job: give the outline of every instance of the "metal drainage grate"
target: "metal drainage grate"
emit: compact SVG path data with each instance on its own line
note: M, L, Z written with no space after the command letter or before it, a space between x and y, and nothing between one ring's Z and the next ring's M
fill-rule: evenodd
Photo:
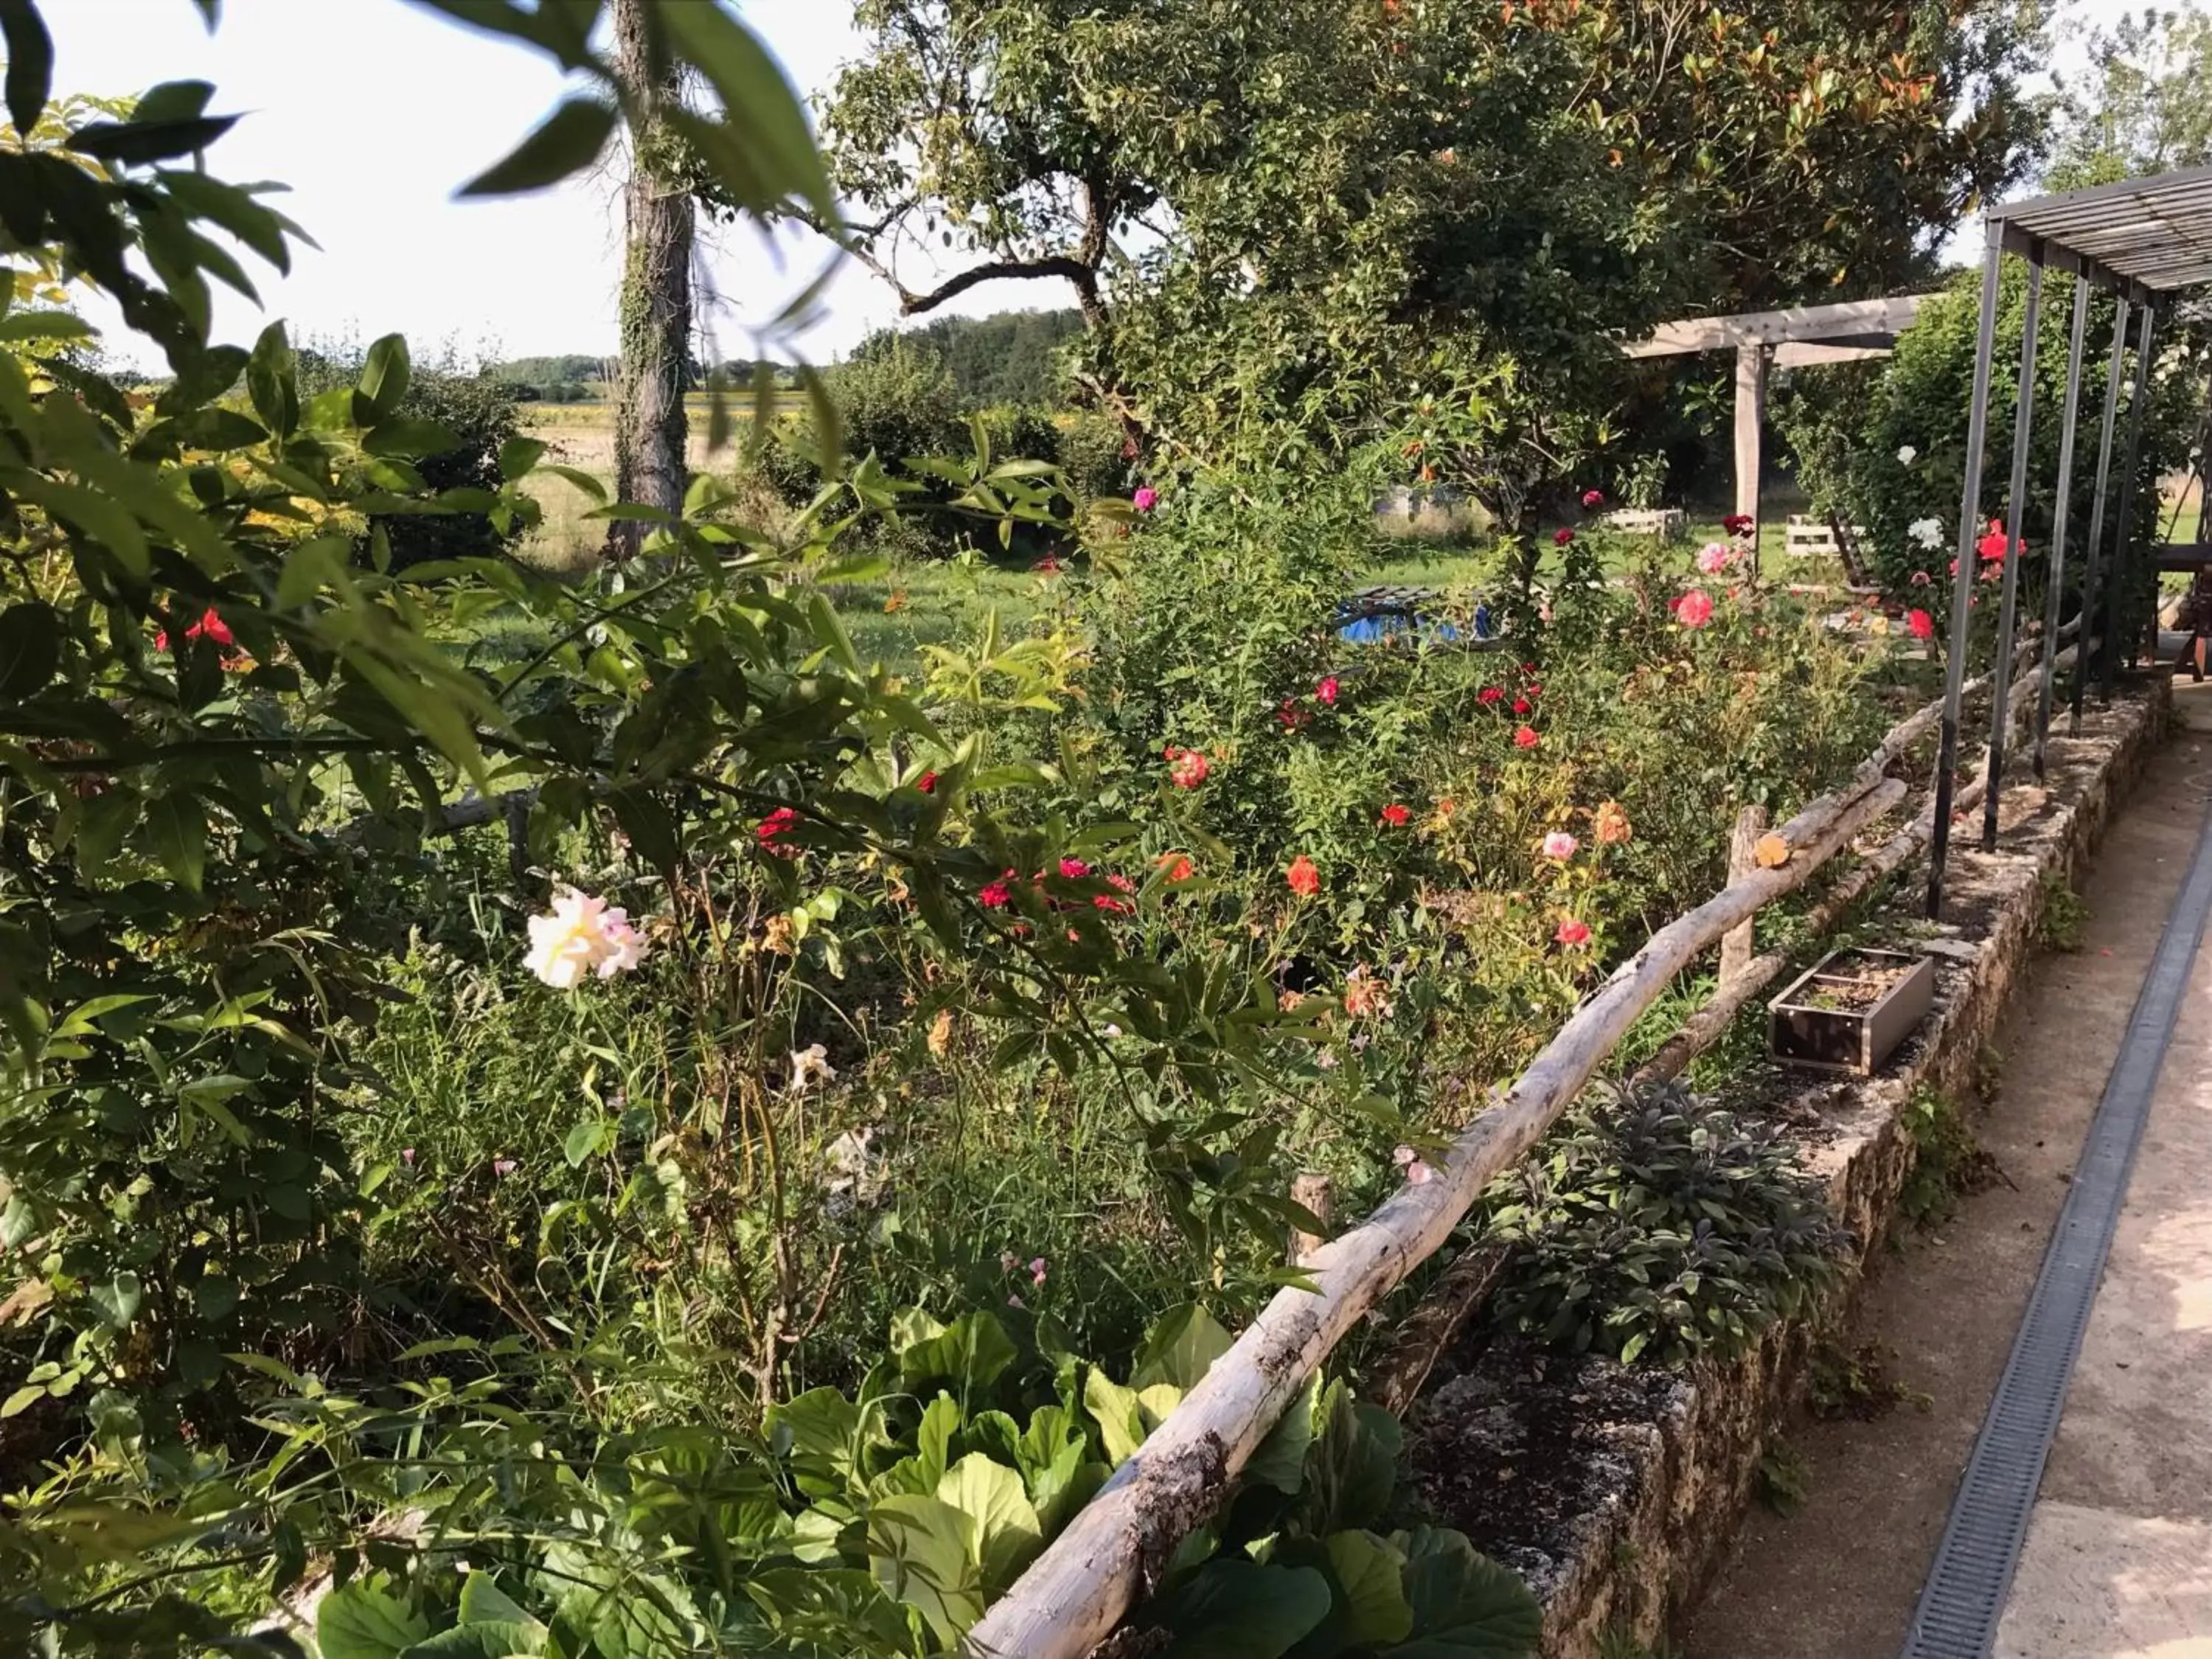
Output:
M2208 817L2186 877L2153 957L2002 1376L1957 1493L1904 1650L1904 1659L1984 1659L1992 1645L2129 1182L2131 1166L2212 904L2212 817Z

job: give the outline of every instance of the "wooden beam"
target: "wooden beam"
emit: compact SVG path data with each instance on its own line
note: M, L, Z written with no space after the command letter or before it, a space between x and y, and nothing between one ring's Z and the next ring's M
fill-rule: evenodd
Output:
M1752 519L1752 574L1758 575L1758 527L1763 423L1765 412L1768 348L1761 343L1747 343L1738 347L1735 381L1734 444L1735 476L1735 513Z
M1815 342L1790 342L1773 348L1772 361L1775 367L1786 368L1877 359L1892 355L1892 345L1837 344Z
M1797 307L1773 311L1680 319L1660 325L1648 339L1623 345L1626 356L1640 358L1737 347L1754 342L1771 345L1870 335L1893 337L1911 325L1929 295L1905 295L1885 299Z

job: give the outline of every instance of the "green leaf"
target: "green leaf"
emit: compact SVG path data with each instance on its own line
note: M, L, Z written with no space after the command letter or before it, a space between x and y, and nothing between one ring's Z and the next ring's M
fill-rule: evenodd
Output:
M247 362L246 374L250 401L260 421L279 437L289 437L298 427L300 410L295 380L296 362L282 321L270 323L258 337Z
M37 125L50 96L53 59L52 42L33 0L0 0L0 44L4 44L7 64L3 94L9 117L19 136L27 137Z
M59 667L62 624L59 616L43 601L33 600L14 605L0 613L0 702L22 702L43 689Z
M1324 1544L1340 1594L1335 1613L1344 1619L1347 1641L1355 1645L1364 1646L1401 1641L1412 1632L1413 1614L1401 1588L1403 1561L1398 1549L1376 1534L1360 1529L1330 1534Z
M82 154L121 165L146 165L194 154L207 148L227 133L240 118L233 117L198 117L167 120L90 123L72 131L70 146Z
M317 1607L316 1640L323 1659L397 1659L405 1650L431 1635L428 1620L409 1603L358 1579L329 1592Z
M739 201L760 209L785 199L805 202L826 222L836 220L836 209L826 168L810 132L801 100L775 59L734 14L713 4L666 7L660 14L675 43L713 85L723 106L722 142L710 146L706 155Z
M108 497L79 485L63 483L38 474L11 472L5 475L4 483L10 490L31 501L77 532L105 544L133 575L143 579L151 573L151 558L144 532L131 513Z
M978 1559L986 1593L994 1597L1008 1588L1043 1545L1042 1523L1018 1472L979 1452L970 1452L958 1460L938 1483L936 1497L964 1514L975 1523Z
M9 1395L4 1402L0 1402L0 1419L15 1416L36 1402L47 1397L47 1389L42 1383L20 1388Z
M459 189L462 198L507 195L547 188L593 164L614 131L618 113L612 106L590 98L573 97L563 102L510 154ZM691 9L671 7L663 15Z
M1155 1383L1166 1382L1186 1393L1194 1387L1212 1363L1228 1352L1234 1340L1202 1307L1192 1303L1170 1311L1157 1321L1149 1332L1131 1377L1131 1387L1140 1390Z
M1410 1639L1383 1650L1382 1659L1532 1659L1537 1652L1542 1628L1542 1609L1525 1584L1513 1573L1476 1552L1462 1534L1448 1529L1423 1528L1404 1536L1403 1591L1413 1612Z
M902 1493L877 1501L868 1510L866 1545L872 1574L887 1595L919 1610L941 1644L949 1648L981 1616L985 1603L975 1521L963 1511L935 1498Z
M1174 1636L1163 1653L1169 1659L1279 1659L1328 1615L1333 1601L1325 1576L1310 1568L1284 1569L1230 1556L1207 1562L1187 1583L1156 1606L1156 1614Z
M545 1626L536 1622L486 1621L459 1625L402 1650L400 1659L517 1659L517 1656L536 1656L546 1652L550 1633Z
M989 1386L1019 1355L1000 1322L988 1312L978 1310L963 1316L937 1334L900 1348L897 1356L902 1383L911 1391L925 1382L948 1381L964 1403L975 1391Z
M87 1293L107 1324L118 1331L131 1325L143 1301L143 1291L139 1274L125 1268L116 1272L107 1283L93 1285Z
M602 1137L605 1125L604 1120L596 1116L582 1120L574 1126L564 1139L563 1155L571 1168L580 1167L601 1150Z
M362 439L364 450L373 456L419 459L451 453L462 446L462 439L449 428L438 422L423 417L391 416L379 418Z
M0 320L0 340L21 341L83 338L94 337L98 331L88 322L71 312L35 311L12 312Z
M653 869L665 872L672 869L681 854L679 825L660 798L653 792L641 787L623 787L611 792L607 799L618 824L640 858Z
M490 1574L480 1569L471 1572L464 1580L459 1602L459 1619L464 1623L532 1624L537 1620L500 1589Z
M548 446L544 441L528 437L519 436L507 440L501 447L498 456L498 465L502 478L510 482L517 481L531 472L546 452Z
M143 811L149 850L173 879L192 892L201 890L206 855L206 823L199 802L186 794L173 793L149 801Z
M1248 1462L1243 1474L1246 1484L1269 1486L1288 1496L1295 1496L1304 1486L1306 1456L1315 1437L1315 1417L1320 1387L1317 1375L1309 1382Z
M369 403L375 422L382 422L393 414L405 395L411 380L411 363L404 337L394 332L380 337L368 347L358 388Z

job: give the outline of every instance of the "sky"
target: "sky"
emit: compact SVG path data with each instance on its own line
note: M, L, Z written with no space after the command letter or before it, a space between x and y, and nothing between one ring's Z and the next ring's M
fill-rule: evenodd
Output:
M218 88L210 111L245 117L208 155L210 172L232 181L282 179L292 193L272 200L321 245L299 251L289 277L251 265L265 311L218 286L217 337L249 343L271 315L286 318L296 339L404 333L420 356L450 341L465 360L614 349L621 215L617 181L597 177L530 197L457 202L454 188L506 153L556 102L563 87L559 70L534 51L470 31L401 0L225 0L220 27L210 37L191 0L52 0L41 9L55 40L57 91L130 94L162 80L203 78ZM747 326L764 324L830 259L827 243L795 234L781 259L751 230L702 228L716 242L708 261L727 307L713 320L714 344L723 356L752 356ZM858 46L848 0L745 0L740 9L804 91L826 88ZM848 264L826 295L826 320L802 340L807 356L826 362L896 316L896 304L877 279ZM1038 295L981 289L965 308L977 313L1041 301Z
M401 0L225 0L221 27L211 37L191 0L51 0L42 9L55 38L57 90L128 94L164 79L204 78L218 88L212 110L245 117L210 154L210 170L229 180L280 179L294 189L276 202L321 245L300 251L289 277L266 272L261 309L218 287L218 337L249 342L270 315L285 318L297 340L404 333L422 357L449 343L464 360L613 350L621 216L616 181L599 176L519 199L455 201L453 190L507 151L553 106L562 88L559 70L533 51L471 32ZM831 258L827 244L800 234L772 249L750 230L713 228L708 264L725 306L709 320L720 356L753 356L748 327L766 324ZM740 9L805 93L823 91L859 47L848 0L740 0ZM848 263L825 294L824 319L799 342L810 359L828 362L896 316L895 302L880 282ZM946 309L970 313L1067 302L1027 283L974 289ZM2109 18L2122 0L2077 0L2070 15Z

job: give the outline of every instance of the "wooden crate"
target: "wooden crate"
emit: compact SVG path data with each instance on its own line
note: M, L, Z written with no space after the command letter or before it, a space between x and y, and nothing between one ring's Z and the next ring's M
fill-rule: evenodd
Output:
M1666 541L1679 541L1687 538L1687 518L1683 509L1646 509L1620 508L1607 513L1603 520L1607 527L1626 534L1652 537Z

